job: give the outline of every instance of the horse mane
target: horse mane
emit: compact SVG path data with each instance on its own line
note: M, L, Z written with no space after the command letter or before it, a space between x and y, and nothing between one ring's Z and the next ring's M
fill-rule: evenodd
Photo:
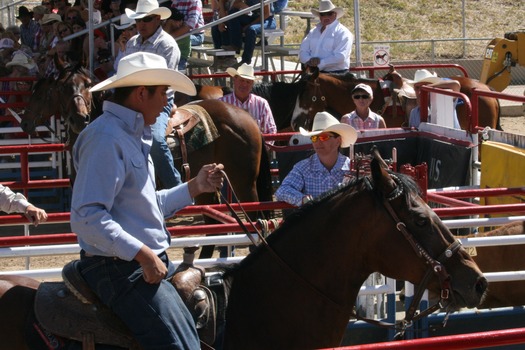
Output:
M371 185L371 181L370 177L354 178L347 184L337 187L308 203L295 209L283 222L284 223L268 237L268 242L274 244L280 240L292 229L300 225L310 218L316 217L316 212L327 203L331 201L336 197L343 195L348 196L356 194L365 189L371 190L378 200L382 199L384 195ZM236 264L220 266L220 270L225 273L224 278L230 280L235 278L236 273L246 266L253 263L259 255L263 253L266 248L263 244L261 244L240 262ZM407 200L412 193L421 193L417 184L410 176L397 173L389 172L397 177L401 183L404 189L404 195Z

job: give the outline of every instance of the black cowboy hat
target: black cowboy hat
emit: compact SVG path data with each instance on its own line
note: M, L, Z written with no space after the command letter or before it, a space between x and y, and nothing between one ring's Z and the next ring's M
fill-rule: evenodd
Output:
M19 19L23 17L28 17L32 18L33 16L33 12L28 10L28 8L24 6L20 6L19 9L19 13L17 17L15 18Z

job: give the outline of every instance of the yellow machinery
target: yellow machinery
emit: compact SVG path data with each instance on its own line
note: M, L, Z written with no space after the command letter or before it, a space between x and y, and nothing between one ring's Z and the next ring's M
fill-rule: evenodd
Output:
M506 33L503 38L495 38L489 43L485 51L480 81L501 92L510 84L511 76L511 67L518 65L525 66L525 31Z

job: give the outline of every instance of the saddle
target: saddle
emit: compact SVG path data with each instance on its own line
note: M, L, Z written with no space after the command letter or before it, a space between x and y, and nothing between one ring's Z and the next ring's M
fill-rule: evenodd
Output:
M62 276L65 282L47 282L40 284L35 299L35 316L43 329L60 337L83 342L83 349L94 349L95 344L104 344L137 350L142 349L126 326L108 307L103 304L87 284L80 273L78 266L80 261L76 260L67 264L63 269ZM206 278L210 288L202 284L205 280L204 269L193 264L194 256L197 247L189 247L185 249L183 260L170 281L175 287L194 319L199 336L204 348L206 344L214 344L217 334L217 323L222 327L224 320L226 292L223 287L222 278L216 278L211 281ZM217 322L217 311L222 319Z
M216 127L208 112L201 106L194 104L188 104L173 110L166 129L166 137L168 146L172 152L174 160L181 160L182 173L185 180L191 179L191 170L189 169L188 154L195 150L199 149L214 141L220 136Z
M385 81L386 89L388 89L388 93L389 99L385 98L385 104L380 114L384 114L389 109L391 109L390 113L394 118L398 115L403 115L407 121L411 110L417 106L416 95L413 87L409 84L407 79L403 78L400 73L395 70L394 66L390 65L390 68L384 79Z

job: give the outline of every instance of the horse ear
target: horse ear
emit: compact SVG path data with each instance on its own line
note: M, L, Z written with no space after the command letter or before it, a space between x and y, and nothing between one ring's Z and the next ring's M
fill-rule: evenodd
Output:
M374 145L371 150L371 153L373 157L371 164L371 172L374 183L377 189L384 194L389 194L395 189L396 185L395 181L391 177L388 172L388 165L381 156L378 148Z

